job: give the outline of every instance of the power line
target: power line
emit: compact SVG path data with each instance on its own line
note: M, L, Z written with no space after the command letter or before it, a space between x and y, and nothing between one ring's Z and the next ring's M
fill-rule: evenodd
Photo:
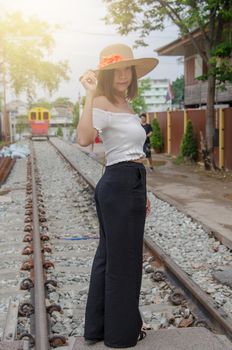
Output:
M100 33L94 32L87 32L75 29L65 29L61 31L56 31L56 33L61 34L64 32L68 32L81 34L83 35L100 36L104 36L108 37L113 36L124 36L126 35L121 35L118 33L106 33L98 32ZM175 35L148 35L147 38L177 38L177 36ZM130 34L127 36L137 36L139 35L135 33L134 34Z

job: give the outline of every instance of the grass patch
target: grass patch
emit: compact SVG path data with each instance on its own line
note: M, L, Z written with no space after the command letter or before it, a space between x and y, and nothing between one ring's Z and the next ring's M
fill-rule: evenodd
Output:
M186 163L185 159L182 155L178 155L173 161L173 164L178 165L180 165Z

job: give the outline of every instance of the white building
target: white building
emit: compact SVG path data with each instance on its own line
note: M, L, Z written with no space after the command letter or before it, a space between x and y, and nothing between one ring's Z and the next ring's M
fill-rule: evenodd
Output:
M167 79L150 79L151 88L149 91L145 91L142 95L144 97L146 105L147 105L147 110L144 112L153 112L166 111L166 110L171 108L171 100L166 101L166 97L168 92L169 80Z
M49 131L49 135L51 136L55 136L57 131L58 127L61 127L63 134L63 138L67 141L70 137L70 128L72 124L73 115L72 114L72 110L66 107L57 107L51 109L51 117Z
M28 104L18 99L17 100L13 100L8 103L7 102L6 108L8 113L10 126L10 138L11 142L19 140L21 136L18 134L16 132L17 118L23 116L27 116L28 112ZM29 127L23 131L22 136L28 136L30 135L30 131Z

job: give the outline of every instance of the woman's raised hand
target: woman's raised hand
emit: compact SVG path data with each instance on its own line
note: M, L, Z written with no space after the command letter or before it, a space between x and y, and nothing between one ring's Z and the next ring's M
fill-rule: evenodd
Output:
M80 81L83 86L86 90L88 93L88 91L93 92L96 90L97 84L97 79L96 74L92 71L90 70L85 73L84 74L80 79Z

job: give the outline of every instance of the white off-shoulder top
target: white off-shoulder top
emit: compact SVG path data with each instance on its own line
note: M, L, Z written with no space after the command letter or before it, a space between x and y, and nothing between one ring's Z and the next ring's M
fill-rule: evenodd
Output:
M106 161L106 166L115 164L119 162L133 160L141 158L145 156L143 151L143 147L146 137L146 133L144 129L141 125L139 117L135 114L123 112L120 113L107 111L97 108L93 108L93 114L92 112L93 122L93 126L98 132L102 140L105 149Z

